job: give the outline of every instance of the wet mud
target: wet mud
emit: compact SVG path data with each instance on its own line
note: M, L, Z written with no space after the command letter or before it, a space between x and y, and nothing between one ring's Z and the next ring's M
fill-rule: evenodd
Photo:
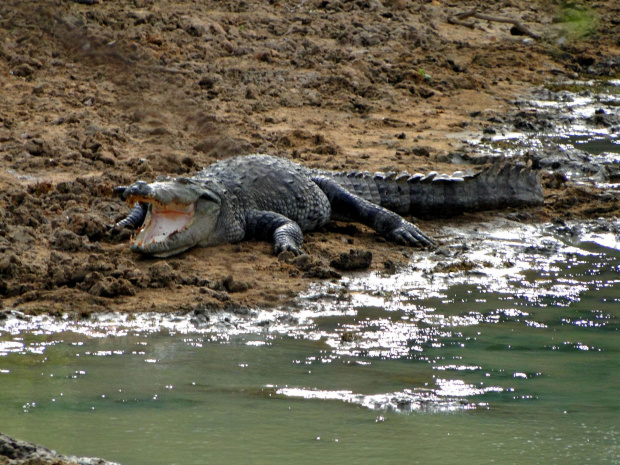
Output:
M517 19L542 38L517 36L506 23L475 20L471 28L447 21L457 13L480 6L473 0L459 3L390 1L223 2L77 1L43 2L7 0L0 5L0 73L3 77L0 113L0 306L29 313L88 315L100 311L202 311L206 309L285 305L316 282L337 279L353 270L396 270L417 251L386 242L364 227L334 224L306 236L306 257L274 257L270 244L251 242L194 250L167 260L144 259L131 253L127 243L132 231L107 228L127 214L127 206L113 195L113 187L165 175L192 174L220 158L255 152L284 156L311 167L376 171L447 172L472 169L485 162L472 138L503 131L502 124L522 133L549 129L557 120L518 106L536 88L561 81L618 78L618 8L614 1L597 2L595 22L586 36L577 36L563 19L561 7L552 3L516 1L491 5L486 13ZM527 223L616 216L620 203L615 192L592 183L577 183L546 159L564 155L546 150L521 156L542 172L546 200L543 208L466 215L453 219L421 219L419 227L446 242L446 228L501 216ZM609 128L618 127L617 113L608 112L595 115L590 124Z

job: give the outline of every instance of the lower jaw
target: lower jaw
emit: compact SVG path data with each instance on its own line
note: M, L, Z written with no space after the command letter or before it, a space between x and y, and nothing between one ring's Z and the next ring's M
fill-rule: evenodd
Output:
M159 247L145 246L134 243L130 245L130 249L132 252L147 256L158 258L163 258L175 255L183 252L190 248L190 246L180 248L176 249L163 249Z

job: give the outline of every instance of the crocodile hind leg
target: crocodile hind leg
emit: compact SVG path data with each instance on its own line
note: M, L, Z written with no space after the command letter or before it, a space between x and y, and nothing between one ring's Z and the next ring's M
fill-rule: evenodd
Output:
M372 228L388 239L400 244L425 247L435 245L434 240L425 234L418 228L395 213L380 206L370 202L348 191L332 179L324 176L315 176L311 179L321 188L328 198L332 207L332 218L359 222Z
M285 216L275 212L251 210L246 215L246 223L245 238L263 240L273 242L275 255L277 255L285 251L290 251L295 255L299 255L303 253L301 248L303 241L303 234L298 224Z

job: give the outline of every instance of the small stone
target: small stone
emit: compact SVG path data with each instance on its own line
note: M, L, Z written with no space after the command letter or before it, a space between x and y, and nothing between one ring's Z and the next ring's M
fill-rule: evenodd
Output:
M103 150L98 153L98 159L107 165L113 166L116 164L116 160L114 154L106 150Z
M43 153L43 149L42 144L37 144L36 141L31 139L27 141L24 145L24 149L29 153L32 155L37 156L42 154Z
M422 146L412 147L411 151L414 155L426 157L429 157L431 153L431 149L430 147Z
M293 258L290 262L300 270L303 271L309 271L315 264L312 259L310 255L306 254L303 254Z
M198 83L201 88L206 89L212 89L215 85L217 83L221 80L220 76L216 75L209 75L201 78Z
M46 83L44 83L34 87L32 91L34 95L41 95L45 93L45 92L49 87L50 86Z
M229 293L244 292L251 288L250 283L242 281L236 281L231 274L224 279L223 283L225 288Z
M372 251L356 250L351 249L349 253L341 253L339 257L330 262L330 266L342 271L356 271L368 269L372 262Z
M23 63L13 68L10 72L12 75L20 77L27 77L33 74L34 73L34 69L29 65L25 63Z
M164 41L162 36L157 34L153 35L151 35L147 36L147 42L151 44L153 44L159 46L163 45Z
M453 255L447 247L440 247L436 249L435 254L435 255L447 257L452 257Z
M35 237L34 237L32 228L25 226L16 226L9 232L8 236L13 243L27 244L31 244L35 241Z
M83 242L82 238L73 232L65 229L57 229L54 233L51 242L52 247L56 249L70 252L74 252L82 248Z
M396 272L397 268L395 262L390 259L388 259L383 263L384 267L384 270L389 273L393 273Z
M246 88L246 96L245 94L246 99L257 99L259 95L259 92L257 86L253 85L248 85Z

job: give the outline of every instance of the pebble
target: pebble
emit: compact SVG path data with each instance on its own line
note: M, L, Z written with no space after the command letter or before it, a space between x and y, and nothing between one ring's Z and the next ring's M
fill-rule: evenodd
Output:
M34 73L34 69L29 65L24 63L13 68L10 72L10 74L15 76L22 77L27 77L33 74Z

